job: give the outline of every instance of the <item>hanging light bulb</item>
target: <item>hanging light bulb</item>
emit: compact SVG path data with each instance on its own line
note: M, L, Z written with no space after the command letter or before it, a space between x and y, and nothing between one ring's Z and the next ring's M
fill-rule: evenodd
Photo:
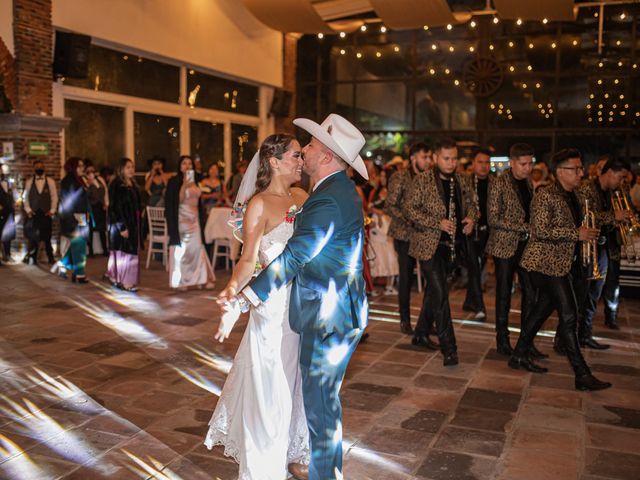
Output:
M602 79L598 79L597 82L598 85L602 85L603 82Z
M589 95L590 99L594 99L595 97L595 96L593 93Z
M517 25L520 26L521 26L523 22L521 18L518 18L516 22Z
M394 48L394 52L396 52L396 53L400 51L400 47L399 46L395 46Z
M535 86L538 90L541 86L541 85L540 83L536 83Z
M475 28L477 24L473 19L470 23L471 28Z
M361 31L364 32L367 30L367 26L366 25L362 25L360 28Z
M573 40L572 43L573 46L577 46L578 45L578 41L577 40Z
M341 49L340 52L341 55L345 55L346 52L345 49Z
M607 93L605 93L604 96L605 99L608 99L609 98L609 94Z
M447 67L444 71L445 74L448 75L450 74L450 69L448 68Z
M361 59L363 55L362 54L361 52L357 52L356 55L357 58L360 59Z
M454 80L454 85L458 86L460 85L460 81L457 79Z
M387 32L387 28L385 26L381 26L380 28L380 32L382 33L386 33Z
M514 43L513 41L509 41L508 45L511 49L512 48L514 47Z
M429 72L431 75L435 75L436 72L435 69L431 68L429 71Z
M475 50L476 49L472 46L469 47L469 52L473 53Z
M534 48L534 44L533 43L529 43L528 46L529 49L533 49Z
M454 48L453 46L449 46L449 52L452 52L453 53L455 49Z
M381 52L377 51L376 53L376 57L379 58L381 58L382 54Z
M621 45L621 41L619 40L616 41L616 46L620 46Z
M527 88L527 84L525 83L523 83L522 86L523 89L526 89Z
M450 30L448 31L452 30L453 26L451 24L447 24L446 26L447 30Z
M318 39L322 39L324 38L324 34L322 33L318 33L317 35Z
M599 68L601 68L605 65L604 64L603 62L599 62L598 65Z
M494 50L494 46L495 45L491 44L490 43L489 48L492 52Z
M429 30L429 27L426 25L424 25L423 28L425 31Z
M557 45L556 42L552 42L551 46L553 50L554 49L558 46Z
M514 72L515 71L515 67L513 65L509 66L509 68L510 72Z
M528 65L527 68L528 71L532 71L532 65Z
M614 81L614 85L615 83L616 85L619 83L619 79L616 78Z
M626 13L624 12L623 11L620 15L620 20L624 20L626 17Z
M500 23L499 22L499 21L498 17L494 17L493 19L493 23L496 24Z
M494 103L492 103L491 102L490 107L492 110L496 108L494 107L496 107Z
M344 32L340 32L339 34L340 38L344 38L346 37L346 33Z
M431 45L431 49L435 51L436 49L437 51L437 46L435 43Z
M543 18L542 22L543 24L547 24L548 23L548 19L547 18Z

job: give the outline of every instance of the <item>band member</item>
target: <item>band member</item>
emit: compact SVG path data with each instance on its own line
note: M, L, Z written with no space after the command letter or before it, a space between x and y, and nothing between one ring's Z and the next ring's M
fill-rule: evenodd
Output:
M482 274L487 258L485 250L489 234L487 217L487 202L489 186L495 179L490 174L490 159L491 151L485 147L478 147L474 153L471 165L472 170L470 175L464 178L469 181L476 208L480 214L479 220L475 225L473 232L467 239L467 259L468 281L466 298L463 304L463 310L474 313L475 319L483 320L487 317L482 292Z
M632 214L629 210L619 209L614 211L612 201L612 193L618 189L630 168L626 162L614 159L609 159L600 170L600 174L596 178L583 181L579 189L580 193L587 199L595 215L596 222L600 228L597 251L599 271L603 277L599 279L593 279L589 283L587 300L578 330L580 346L596 349L606 349L610 346L598 343L592 336L592 325L598 302L603 293L603 288L607 282L614 287L604 292L605 314L605 323L611 328L617 327L617 314L619 282L619 266L621 251L618 235L618 222L628 220Z
M510 167L490 186L488 198L488 223L490 231L486 252L493 256L496 276L496 341L498 353L507 356L513 353L509 338L508 324L514 273L518 273L521 289L521 328L524 328L526 315L533 297L533 292L526 271L519 266L520 261L529 236L530 208L533 192L530 176L532 171L534 150L529 144L517 143L510 148ZM544 356L535 349L532 354L538 357Z
M453 270L462 253L465 235L470 235L479 214L475 208L471 192L467 190L468 183L461 180L460 176L455 173L458 161L458 153L455 141L450 139L444 139L437 144L434 150L434 169L418 174L412 183L407 196L406 205L406 218L413 223L414 229L410 238L409 255L418 260L428 286L423 307L435 322L445 366L458 364L457 347L452 322L449 302L447 277ZM425 345L429 327L427 317L423 312L420 317L412 341L414 345Z
M576 191L584 173L580 152L574 149L565 149L555 154L551 161L551 168L556 177L556 182L539 190L533 200L531 220L531 239L526 246L520 265L529 272L531 282L537 292L536 301L531 307L527 323L522 330L509 364L514 369L522 368L535 373L545 373L547 369L536 365L529 356L529 351L536 334L553 310L557 310L559 319L559 331L575 376L575 388L579 390L599 390L611 387L610 383L601 381L593 376L580 351L576 331L579 307L586 293L587 276L582 249L589 243L594 249L599 229L589 227L588 223L583 224L584 200Z
M393 174L389 181L387 198L385 204L385 213L391 217L391 223L387 234L394 239L394 247L397 254L399 269L399 285L398 298L400 318L400 328L403 333L410 335L414 334L410 318L410 297L416 260L408 254L410 237L413 230L411 222L406 219L404 213L407 193L414 178L420 173L428 169L432 154L431 147L424 143L415 143L410 150L410 168L406 170L401 170ZM425 336L426 341L434 350L438 347Z
M26 216L24 231L28 241L28 254L23 258L24 263L37 264L39 242L43 242L50 266L55 262L51 243L52 229L52 218L57 209L58 197L55 181L45 173L45 166L42 161L38 160L33 163L34 175L26 181L23 196L23 203Z

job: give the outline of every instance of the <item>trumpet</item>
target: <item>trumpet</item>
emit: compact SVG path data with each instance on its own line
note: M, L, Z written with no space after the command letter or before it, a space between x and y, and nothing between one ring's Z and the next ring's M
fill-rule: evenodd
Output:
M588 277L589 280L599 280L603 278L603 276L599 268L598 260L597 239L583 241L581 248L581 253L582 263L584 267L589 268L590 275ZM589 208L589 201L585 198L584 218L583 216L582 226L591 229L596 229L595 213Z
M614 196L612 199L612 204L614 212L622 211L631 212L630 218L620 221L618 225L621 242L621 253L629 263L634 263L638 258L634 243L634 237L640 229L640 223L634 213L630 206L626 195L622 193L619 190L614 192Z

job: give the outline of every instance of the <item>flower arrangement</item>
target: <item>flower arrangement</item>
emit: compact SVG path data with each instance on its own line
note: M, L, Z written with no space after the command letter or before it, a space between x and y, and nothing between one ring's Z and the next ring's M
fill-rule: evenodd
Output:
M288 210L285 215L284 221L288 223L293 223L297 214L302 210L298 210L298 208L296 205L292 205Z

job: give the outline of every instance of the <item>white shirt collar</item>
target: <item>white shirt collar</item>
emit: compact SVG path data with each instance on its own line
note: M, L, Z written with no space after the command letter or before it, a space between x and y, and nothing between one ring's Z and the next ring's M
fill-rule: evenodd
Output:
M330 177L338 173L343 170L339 170L329 174L317 181L312 190L313 191L315 191L320 185L323 182Z

